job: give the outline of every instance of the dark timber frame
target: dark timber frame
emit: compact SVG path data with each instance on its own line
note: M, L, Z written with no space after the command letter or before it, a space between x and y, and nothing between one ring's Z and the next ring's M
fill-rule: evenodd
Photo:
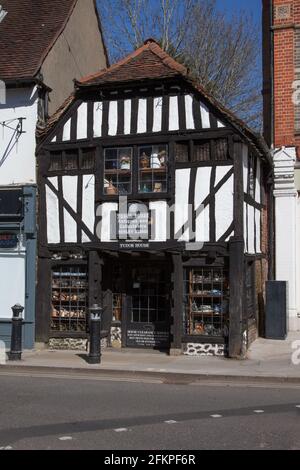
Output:
M226 123L226 118L220 109L215 108L197 91L181 79L168 80L158 88L158 82L148 82L144 88L140 83L127 86L103 87L101 91L103 110L102 137L93 138L93 101L99 101L99 91L92 88L77 92L77 100L70 106L44 140L38 145L39 227L39 246L36 331L36 339L40 342L49 342L49 317L51 306L51 270L54 253L63 254L62 263L70 263L68 256L73 253L81 253L84 260L79 261L88 265L89 285L89 304L104 302L103 336L108 335L112 319L112 303L111 274L103 275L103 271L114 259L125 265L129 260L137 262L147 259L154 263L163 259L169 260L172 267L172 287L170 321L170 350L172 354L179 354L184 344L191 342L227 344L229 357L239 357L243 355L246 329L243 300L245 248L248 242L244 237L244 202L258 210L265 209L264 201L258 203L250 193L248 181L246 193L243 184L243 148L247 147L254 160L262 158L253 143L231 124ZM128 197L129 202L138 200L146 203L164 198L171 207L175 201L175 171L182 169L191 169L189 201L194 207L197 167L211 167L210 191L203 205L209 205L210 220L209 231L209 242L205 243L201 252L187 253L183 244L177 242L173 236L166 242L152 243L151 251L139 250L120 250L119 243L102 242L82 223L82 175L93 174L95 178L95 208L98 203L118 201L118 196L104 194L103 188L104 170L103 154L106 147L132 146L135 154L138 145L167 144L169 149L168 174L168 193L139 193L136 188L138 175L133 174L133 191ZM229 338L201 337L185 335L182 326L184 286L184 269L193 266L214 266L206 260L215 252L215 265L229 265L230 298L229 319ZM234 180L234 216L232 224L220 240L216 239L215 199L217 191L233 174ZM58 199L60 208L60 243L53 245L47 243L46 196L46 186L50 187ZM79 152L79 169L68 170L64 168L54 171L49 170L52 152L65 152L73 149ZM77 212L64 200L62 192L62 177L66 175L79 176ZM88 126L86 139L76 140L77 128L76 112L83 101L88 101ZM176 88L178 97L180 131L168 132L169 101ZM64 234L63 209L67 209L77 223L77 243L65 243ZM153 122L153 99L159 96L163 96L162 132L151 133ZM138 101L139 97L147 97L147 132L137 136ZM116 136L108 136L109 101L118 98L118 111L119 117ZM188 130L184 112L184 93L194 93L193 103L195 130ZM210 141L210 160L194 161L192 157L195 141ZM125 113L124 99L132 98L132 110L130 126L131 135L123 135ZM175 144L186 141L189 151L188 161L183 162L175 161ZM224 160L217 160L215 150L215 139L227 139L228 153ZM88 170L81 167L83 149L94 149L94 166ZM63 128L68 119L71 119L71 140L67 142L50 142L54 136L62 136ZM209 108L211 128L203 130L199 99ZM228 173L215 185L217 167L228 166ZM58 176L58 190L46 178ZM82 231L91 238L89 243L82 243ZM264 172L270 168L266 157L262 167ZM218 128L217 119L224 121L227 126ZM174 216L171 220L171 233L174 234ZM196 230L194 220L192 230ZM131 172L136 170L136 163ZM124 327L122 333L124 342ZM264 252L260 257L268 254Z

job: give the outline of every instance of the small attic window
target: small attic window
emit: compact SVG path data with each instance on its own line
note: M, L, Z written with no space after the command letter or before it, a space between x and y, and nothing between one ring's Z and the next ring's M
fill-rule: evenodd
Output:
M0 5L0 23L1 23L7 14L8 12L3 9L2 5Z

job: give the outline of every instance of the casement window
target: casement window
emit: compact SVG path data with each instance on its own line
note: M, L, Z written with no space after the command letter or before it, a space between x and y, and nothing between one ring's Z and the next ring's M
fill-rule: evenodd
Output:
M138 148L139 164L139 174L138 187L140 193L147 193L151 192L160 193L167 192L167 176L168 154L168 150L166 145L156 145L154 146L143 146Z
M166 193L168 189L168 146L163 144L161 145L136 146L134 151L133 147L126 147L106 148L104 151L104 194L109 195L123 195L132 194L134 186L138 188L138 192L142 194L149 193Z
M104 150L104 193L108 195L124 195L132 193L132 172L133 150L131 147L125 147L123 148L108 148Z
M93 170L95 166L95 162L96 148L90 148L84 149L68 149L64 151L51 152L50 154L49 171L54 173L60 171L88 170Z

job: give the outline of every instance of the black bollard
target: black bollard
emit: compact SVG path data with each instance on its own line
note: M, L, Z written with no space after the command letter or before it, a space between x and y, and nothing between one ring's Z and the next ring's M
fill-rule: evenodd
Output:
M22 328L23 322L22 313L24 309L21 305L17 304L12 307L13 314L12 321L11 345L11 349L9 355L9 361L16 361L21 360L22 350Z
M90 309L90 341L89 364L97 364L101 363L101 322L102 308L98 304L94 304Z

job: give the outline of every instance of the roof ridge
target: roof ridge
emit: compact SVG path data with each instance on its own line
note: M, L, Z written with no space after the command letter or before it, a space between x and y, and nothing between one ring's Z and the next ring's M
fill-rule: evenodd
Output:
M186 67L180 64L167 53L161 47L157 41L149 37L144 43L144 44L122 59L108 68L103 69L97 73L84 77L77 81L78 85L83 84L97 78L101 78L104 74L112 72L126 64L146 50L149 50L162 60L163 64L171 69L184 75L188 75L188 71Z

